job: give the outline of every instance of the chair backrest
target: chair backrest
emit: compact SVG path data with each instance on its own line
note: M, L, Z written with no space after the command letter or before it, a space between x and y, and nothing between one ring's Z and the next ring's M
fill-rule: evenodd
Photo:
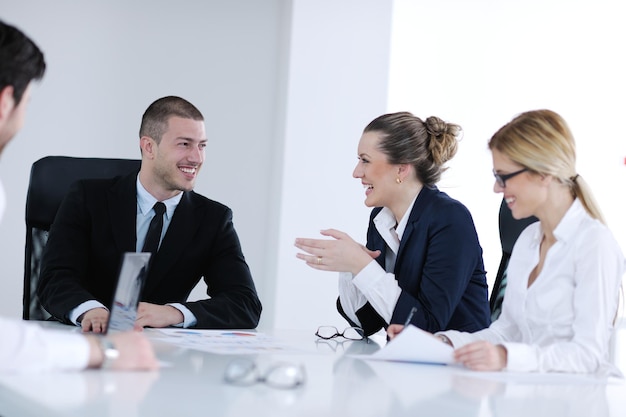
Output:
M500 315L507 281L507 270L508 264L514 244L523 230L529 225L539 220L533 216L523 219L514 219L510 210L503 199L501 203L499 214L499 224L500 238L502 250L502 257L491 294L490 299L490 305L492 322Z
M26 202L26 236L23 305L23 319L41 320L49 318L49 314L41 307L36 296L36 290L39 279L41 258L47 240L48 232L55 218L57 211L71 184L80 179L109 178L130 173L134 171L139 171L141 160L124 159L86 158L60 156L47 156L33 163L31 170Z

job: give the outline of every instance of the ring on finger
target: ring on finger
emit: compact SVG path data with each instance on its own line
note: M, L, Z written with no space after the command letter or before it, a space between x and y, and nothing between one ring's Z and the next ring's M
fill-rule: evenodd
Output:
M318 256L316 261L317 263L317 265L322 265L322 257L320 256Z

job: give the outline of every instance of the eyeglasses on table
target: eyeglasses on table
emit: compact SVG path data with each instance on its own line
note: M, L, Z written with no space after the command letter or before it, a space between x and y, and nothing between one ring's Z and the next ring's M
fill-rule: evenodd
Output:
M259 383L263 383L273 388L288 389L296 388L304 384L306 380L306 373L303 365L284 362L276 363L271 365L262 372L254 361L247 359L238 359L231 362L227 367L224 374L224 380L228 383L234 385L247 386Z
M332 338L341 337L351 340L362 340L366 338L365 333L363 329L359 327L347 327L341 332L334 326L319 326L315 334L315 335L325 340L334 339Z
M345 339L341 340L336 338L328 339L319 338L315 340L315 347L318 352L329 353L345 352L348 348L353 342L353 340Z

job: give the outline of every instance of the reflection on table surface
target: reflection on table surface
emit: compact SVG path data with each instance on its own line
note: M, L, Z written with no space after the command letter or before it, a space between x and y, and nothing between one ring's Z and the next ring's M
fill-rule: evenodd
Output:
M15 375L0 375L0 416L159 416L163 415L260 416L443 416L626 416L626 383L620 382L601 383L593 379L562 376L517 378L505 373L493 374L474 373L458 367L360 360L349 355L372 353L385 343L382 337L365 342L336 339L322 341L315 337L313 331L278 331L267 333L295 349L279 354L245 355L254 360L260 369L265 369L278 362L302 363L306 372L306 383L297 389L276 389L263 384L244 386L228 385L222 377L229 363L242 355L224 355L183 348L155 340L155 349L165 366L157 372L119 372L91 370L82 372Z

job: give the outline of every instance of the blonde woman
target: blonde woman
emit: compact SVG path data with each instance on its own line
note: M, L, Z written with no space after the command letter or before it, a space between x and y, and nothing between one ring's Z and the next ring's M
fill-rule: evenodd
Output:
M436 334L455 348L455 359L470 369L488 371L496 370L620 374L609 361L609 342L618 306L619 289L625 266L623 253L604 221L583 178L576 171L575 141L566 123L558 114L548 110L537 110L521 114L497 131L488 143L492 152L495 181L494 191L503 194L514 218L520 219L535 215L540 221L529 226L522 232L513 249L508 269L508 282L501 316L486 329L473 333L447 331ZM401 330L401 325L389 328L388 336L393 337Z

